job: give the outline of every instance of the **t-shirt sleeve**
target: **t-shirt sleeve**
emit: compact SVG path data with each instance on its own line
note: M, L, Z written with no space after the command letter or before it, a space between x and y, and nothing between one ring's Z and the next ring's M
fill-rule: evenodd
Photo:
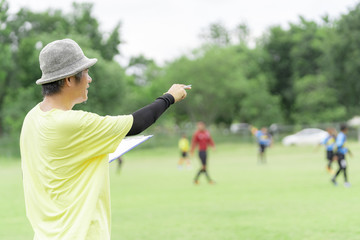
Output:
M100 116L93 113L78 111L74 111L73 115L69 119L72 123L69 124L69 129L74 134L69 135L69 148L73 149L73 151L79 153L80 151L85 160L114 152L121 141L126 135L132 126L133 120L132 115L114 116ZM69 131L65 127L62 131L65 133ZM79 129L73 129L74 127Z

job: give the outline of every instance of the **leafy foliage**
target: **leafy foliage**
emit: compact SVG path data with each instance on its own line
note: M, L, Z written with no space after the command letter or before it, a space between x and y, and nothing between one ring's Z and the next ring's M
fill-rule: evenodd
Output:
M336 94L336 90L328 86L327 82L325 77L321 75L313 76L315 75L308 75L296 81L295 88L296 99L294 106L293 118L297 120L298 123L307 124L311 123L328 122L334 122L343 120L346 115L346 110L344 106L340 105L337 101Z
M26 9L22 9L10 18L7 14L8 4L3 0L0 3L0 26L1 35L0 56L4 59L0 64L0 130L2 129L17 136L26 113L41 100L41 87L34 85L35 81L41 77L41 71L39 67L38 57L41 49L48 43L57 39L72 38L80 44L86 55L98 58L100 62L90 71L94 79L93 86L94 90L89 92L90 97L88 105L78 106L83 109L91 110L100 114L111 114L115 112L119 115L126 91L126 80L125 71L113 58L119 54L118 46L121 42L120 37L120 23L116 26L107 39L103 38L104 34L100 31L98 22L92 15L92 4L73 4L73 13L65 14L58 10L50 10L39 14Z
M360 49L360 4L338 19L332 21L325 16L320 24L300 17L297 23L290 23L288 28L273 26L260 38L256 40L256 45L250 47L250 30L246 24L240 23L233 29L229 29L220 22L211 24L200 33L204 44L187 55L180 56L160 67L156 62L141 55L132 57L127 66L122 66L114 60L120 55L121 35L121 21L116 25L112 31L105 33L100 30L99 22L92 14L93 7L92 3L74 3L72 11L68 13L52 9L42 12L33 12L27 9L21 9L15 14L9 16L7 0L0 0L0 82L0 135L4 133L18 134L25 114L42 99L41 89L33 83L41 76L38 60L40 50L48 43L56 39L71 38L78 42L87 56L97 58L98 62L89 72L93 80L89 92L89 99L87 103L75 107L101 114L128 114L149 103L164 92L174 83L192 84L192 90L188 91L189 97L170 110L166 121L177 124L202 120L210 124L228 125L234 122L245 122L259 126L281 123L310 124L321 122L343 121L359 113L358 106L360 99Z

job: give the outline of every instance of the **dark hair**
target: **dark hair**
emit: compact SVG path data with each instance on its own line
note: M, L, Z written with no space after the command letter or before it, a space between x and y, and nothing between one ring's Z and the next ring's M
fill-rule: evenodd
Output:
M348 128L346 124L341 124L340 126L340 130L343 131L347 129Z
M42 85L42 95L45 96L49 96L54 95L60 92L65 83L65 79L62 79L54 82L48 83ZM74 75L76 83L79 83L82 77L82 72L83 71L79 72Z

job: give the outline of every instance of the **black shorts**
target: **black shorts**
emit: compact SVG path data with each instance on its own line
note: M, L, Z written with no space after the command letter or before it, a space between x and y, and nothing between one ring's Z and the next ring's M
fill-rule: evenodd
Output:
M326 152L326 156L327 160L332 161L334 156L334 152L331 150L327 150Z
M199 151L199 157L203 166L206 166L207 162L207 152L205 151Z
M337 152L336 154L338 158L338 160L342 160L345 159L345 155L341 153Z
M264 153L267 146L263 144L259 144L259 151L260 153Z
M181 152L181 157L186 158L188 156L188 152Z
M345 158L345 155L341 153L339 153L337 152L338 161L339 167L344 169L348 166L347 165Z

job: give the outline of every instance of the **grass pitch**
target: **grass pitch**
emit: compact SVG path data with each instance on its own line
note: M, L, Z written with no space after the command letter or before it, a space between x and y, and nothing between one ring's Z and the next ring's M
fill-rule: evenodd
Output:
M200 165L196 155L192 158L193 170L178 170L176 166L179 154L176 148L136 149L124 156L124 162L120 173L117 173L117 163L111 163L112 239L133 240L168 240L254 240L260 239L269 240L317 240L360 239L359 217L360 207L360 150L357 143L351 143L350 147L354 154L354 158L348 158L348 173L352 188L343 187L343 175L338 176L339 187L333 186L330 181L331 175L325 171L324 149L314 152L314 147L285 147L277 145L267 151L268 165L257 165L255 145L240 144L228 144L218 145L216 150L209 152L209 174L218 184L208 185L204 177L200 179L200 185L193 185L193 179ZM0 158L0 239L9 240L32 239L33 233L25 215L20 162ZM333 168L337 169L336 163Z

